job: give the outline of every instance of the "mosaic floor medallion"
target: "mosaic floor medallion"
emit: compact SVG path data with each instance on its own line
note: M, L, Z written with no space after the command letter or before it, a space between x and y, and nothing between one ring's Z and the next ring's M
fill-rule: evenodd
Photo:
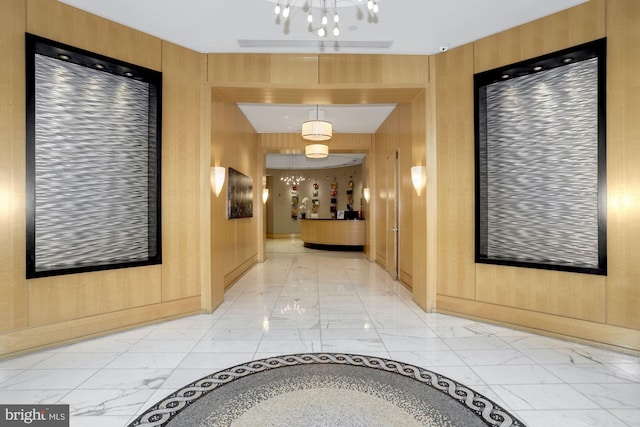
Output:
M180 389L154 405L128 426L212 427L231 426L329 426L333 427L344 426L380 427L395 426L471 427L478 426L525 426L522 422L495 403L472 389L441 375L423 368L391 360L361 355L316 353L281 356L253 361L211 374Z

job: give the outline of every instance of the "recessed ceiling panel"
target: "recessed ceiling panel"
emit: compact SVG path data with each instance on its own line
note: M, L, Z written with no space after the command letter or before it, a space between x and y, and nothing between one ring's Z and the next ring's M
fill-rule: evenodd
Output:
M317 110L320 117L332 123L334 133L375 133L378 128L395 108L395 104L330 105L302 105L266 104L248 104L240 103L239 107L258 133L296 133L301 132L302 122L315 118Z

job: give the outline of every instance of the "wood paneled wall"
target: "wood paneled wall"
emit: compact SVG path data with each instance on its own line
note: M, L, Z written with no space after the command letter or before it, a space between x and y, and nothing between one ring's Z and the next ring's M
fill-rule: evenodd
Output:
M345 55L341 54L323 55L293 54L208 54L209 68L208 81L219 98L227 102L279 103L284 104L363 104L412 102L428 83L429 75L429 56L395 55Z
M401 232L412 236L412 245L401 246L400 269L413 286L414 299L425 309L431 309L437 283L437 309L640 351L640 263L636 262L640 247L640 152L636 143L640 136L640 105L637 97L640 50L640 3L635 0L593 0L563 12L434 56L209 54L201 55L52 0L1 0L0 5L0 45L9 59L0 74L0 174L0 273L0 357L38 347L65 342L163 318L214 309L223 301L224 288L263 256L263 211L260 203L253 219L226 220L226 187L218 198L211 194L207 179L210 165L232 166L254 178L254 200L260 200L265 152L284 150L293 143L281 135L258 137L234 103L239 102L293 103L395 103L400 105L374 136L364 135L345 143L337 134L333 144L351 152L368 149L372 157L365 165L367 185L373 190L366 225L377 224L375 230L367 230L367 256L387 265L386 200L386 157L398 148L401 168ZM164 72L163 158L163 265L29 280L25 280L24 31ZM607 277L473 264L473 74L602 37L608 37L608 221L609 273ZM424 161L429 167L426 194L417 198L410 185L408 166ZM411 262L401 254L412 252Z
M226 219L226 186L219 198L212 195L207 181L211 165L231 166L252 176L257 201L264 173L264 152L285 149L291 142L282 137L264 138L261 150L257 135L234 103L238 101L324 103L411 103L429 79L427 56L313 55L257 55L199 54L52 0L7 0L2 3L0 42L11 59L1 71L0 144L4 150L0 195L3 202L0 220L0 232L7 243L0 251L1 267L0 356L73 340L163 318L204 310L211 311L222 302L224 289L254 263L264 257L262 205L255 206L256 218L231 221ZM24 31L163 72L163 265L26 280L24 272L25 230L24 110ZM372 151L372 135L335 136L332 146L333 151ZM373 190L375 167L367 162L367 177ZM367 233L367 242L375 241L375 237Z
M422 94L430 78L429 57L417 55L362 55L328 54L324 55L290 54L209 54L208 80L214 94L222 101L297 104L344 104L391 103L403 105L402 123L398 122L397 112L390 118L396 123L383 125L372 139L372 135L334 135L329 149L333 152L368 152L372 160L366 163L364 176L373 193L367 212L367 243L364 248L367 256L387 266L387 201L386 156L402 147L400 162L405 170L400 173L402 198L404 202L401 206L401 223L410 224L412 215L409 172L412 146L415 142L413 129L424 128L424 117L414 120L411 103ZM261 147L264 152L301 152L299 136L294 134L262 134ZM410 225L405 225L400 243L401 276L406 284L412 285L413 239Z
M410 195L412 215L411 220L412 248L411 252L412 260L412 298L424 311L432 311L435 306L435 268L433 264L435 259L434 252L429 253L428 248L436 246L435 216L437 195L436 179L437 165L435 154L436 141L435 136L435 126L430 126L436 119L430 120L435 112L432 106L431 99L434 88L434 73L432 73L429 87L411 103L411 111L412 116L411 127L411 166L427 166L427 184L425 190L419 195L413 190Z
M24 34L26 30L25 0L9 0L0 3L0 46L5 54L5 67L0 67L0 149L3 154L0 158L0 238L3 243L0 247L0 322L0 331L7 331L24 328L28 325L27 299L25 255L26 251L25 184L26 180L25 159L25 87ZM0 354L7 352L0 345Z
M201 215L201 188L209 183L201 179L201 89L204 79L203 55L100 18L54 0L9 0L0 2L0 44L10 59L0 72L0 145L4 153L0 175L0 232L3 244L0 250L0 305L0 357L40 347L74 340L164 318L200 311L201 277L202 266L201 245L203 222ZM76 274L25 280L25 102L24 31L163 72L162 210L163 264L159 265Z
M226 103L214 95L211 105L211 166L231 167L252 178L253 184L254 216L250 218L227 219L228 173L221 193L217 197L212 192L210 217L211 231L211 262L212 292L218 304L222 302L224 289L228 286L258 260L259 225L264 220L257 214L261 204L261 193L264 168L259 162L264 163L264 157L259 147L259 136L236 104Z
M316 54L234 54L209 54L209 66L208 81L215 86L224 86L229 85L250 87L251 84L255 85L255 93L259 92L258 88L266 84L276 87L281 86L287 89L289 94L298 93L297 88L307 91L315 85L334 86L342 86L335 96L351 96L351 91L343 89L354 86L387 85L396 88L396 96L392 102L397 102L403 85L408 89L427 84L429 79L428 56L418 55L398 55L388 56L384 55ZM374 103L373 99L359 102ZM291 103L305 103L297 99ZM333 103L344 103L333 100Z
M632 0L620 1L608 0L606 14L608 68L607 103L607 174L608 218L607 222L608 244L608 275L606 283L606 309L607 323L640 330L640 246L640 119L640 37L640 2Z
M413 86L417 84L426 85L429 79L428 56L400 55L389 56L385 55L340 54L342 55L318 55L318 84L378 84L399 86L405 84L409 84Z
M437 56L435 63L437 84L436 90L437 166L437 214L438 246L436 258L436 267L438 274L438 294L470 299L475 298L474 233L474 155L473 92L473 45L466 45Z
M640 86L637 76L640 70L640 4L634 0L592 0L579 6L452 50L437 56L435 78L437 110L438 207L437 309L513 324L550 333L574 337L640 351L640 265L637 261L640 250L640 176L640 152L637 141L640 136L640 103L636 94ZM601 276L474 263L474 157L473 74L607 36L607 179L608 276Z
M412 103L402 103L397 106L398 114L398 152L399 158L398 165L399 169L398 202L398 220L399 236L398 259L398 279L409 288L412 288L413 280L413 252L414 248L413 225L413 197L414 191L409 171L413 164L412 148L413 142L413 130L412 122L414 118L412 114Z
M474 73L481 72L573 46L594 40L605 36L605 0L591 0L583 4L495 35L484 38L473 43L476 50L474 57Z
M398 147L398 119L399 113L396 107L378 129L374 138L374 143L376 148L374 160L375 176L375 181L372 192L375 220L373 226L376 237L375 260L388 271L394 270L393 261L390 257L393 252L393 242L388 233L389 229L393 227L390 208L395 198L395 191L393 179L395 158Z
M297 54L283 54L279 55L265 54L249 54L222 53L220 54L209 54L209 64L208 81L216 85L228 83L235 85L244 84L281 84L302 87L318 83L318 64L317 55Z
M204 155L201 144L208 143L201 140L201 90L203 75L203 55L163 41L162 69L163 75L163 100L162 201L163 249L162 294L163 299L176 299L200 296L202 284L200 276L204 257L200 256L202 229L205 219L201 217L200 204L208 202L201 197L201 187L208 187L208 181L199 173L201 156Z
M414 272L414 252L419 240L414 238L413 221L414 210L413 203L413 188L410 175L410 170L413 163L413 155L414 145L422 145L414 139L424 135L424 117L414 114L414 105L410 103L400 103L380 126L374 137L375 150L372 163L376 166L372 194L371 206L373 207L374 219L370 225L375 236L375 261L393 275L395 267L393 258L394 252L394 235L390 230L393 226L393 203L398 202L398 280L409 288L413 288ZM396 170L396 152L398 156L397 166L398 170L398 190L395 189L394 174ZM419 278L420 286L424 286L424 281ZM422 258L426 259L426 253L422 251Z
M27 20L27 31L31 33L76 47L155 70L161 71L162 63L162 40L116 23L82 11L57 1L45 0L26 0Z

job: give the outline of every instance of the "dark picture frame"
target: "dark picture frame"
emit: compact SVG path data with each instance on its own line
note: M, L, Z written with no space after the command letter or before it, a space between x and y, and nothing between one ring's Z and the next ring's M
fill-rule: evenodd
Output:
M228 167L228 194L227 215L228 219L249 218L253 216L253 187L252 178L240 172L233 168Z
M591 42L474 75L475 133L475 262L603 275L607 274L606 219L606 38Z
M161 153L162 73L27 33L25 37L26 89L26 277L32 278L158 264L162 263L161 224Z

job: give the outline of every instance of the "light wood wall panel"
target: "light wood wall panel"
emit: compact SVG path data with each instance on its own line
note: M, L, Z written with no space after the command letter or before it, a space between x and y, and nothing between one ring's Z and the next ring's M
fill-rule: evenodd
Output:
M135 268L119 269L28 280L29 300L29 327L40 326L127 309L133 307L159 303L161 299L160 281L162 268L158 265Z
M0 2L0 47L5 54L4 66L0 68L0 150L3 154L0 158L0 239L3 243L0 248L0 332L21 328L27 326L27 293L25 275L25 179L25 168L17 165L24 165L25 153L25 102L24 35L26 22L24 0L8 0Z
M375 200L373 205L375 210L375 231L376 239L375 258L378 263L388 269L394 268L390 258L394 244L389 235L392 220L389 208L396 196L392 180L393 175L388 162L395 162L395 154L398 149L399 136L398 132L399 114L396 107L380 126L375 134L374 143L376 147L375 152L375 185L371 195Z
M363 209L363 213L365 220L365 243L364 250L366 258L372 262L374 259L374 250L376 239L374 225L377 220L373 206L374 200L373 194L371 194L369 202L364 201ZM362 168L363 188L368 187L371 193L373 193L373 187L375 184L375 170L374 166L375 162L375 147L373 146L363 161Z
M222 83L226 82L241 83L265 83L269 81L269 54L257 54L247 55L227 53L221 53L219 54L208 54L208 82Z
M13 356L47 347L54 343L61 345L75 342L92 337L101 336L117 331L150 323L182 316L186 313L193 313L198 311L200 304L199 298L193 297L185 299L177 300L101 314L53 324L33 327L26 329L10 332L0 335L0 346L2 356Z
M252 178L253 182L254 214L253 218L227 219L227 207L228 175L221 193L217 198L213 193L211 200L211 269L212 293L222 299L225 286L256 262L258 251L257 221L263 222L263 218L258 216L254 205L261 202L262 176L258 176L258 165L259 137L237 105L224 102L214 95L211 106L211 166L231 167Z
M259 54L213 53L208 55L208 82L216 85L223 84L284 84L296 86L313 85L318 83L318 55L302 54Z
M410 196L412 200L412 224L411 229L413 240L411 255L412 259L412 282L413 300L424 310L431 310L431 304L435 304L435 299L429 294L427 274L428 268L427 245L432 243L433 236L427 232L427 192L431 190L427 187L419 196L415 191L411 191ZM427 166L427 95L431 90L432 86L426 91L416 98L411 105L412 123L411 165ZM436 171L430 171L428 166L426 173L430 174ZM412 184L409 179L410 189ZM427 180L428 184L434 185Z
M546 313L604 323L605 319L605 292L606 278L602 276L578 274L538 269L522 268L483 264L476 264L477 276L477 300L495 304L516 307L537 312Z
M200 162L201 125L200 127L201 88L204 81L201 64L201 54L167 42L163 42L163 113L162 190L163 257L162 272L162 300L169 300L200 295L201 290L200 273L200 214L199 210L201 181L199 172Z
M228 189L228 182L225 178L225 184L217 197L211 188L210 195L210 209L209 213L210 233L210 273L211 281L208 292L210 293L211 306L215 307L223 302L225 285L224 280L224 258L218 255L228 250L229 237L225 235L226 225L226 196ZM211 156L210 165L228 167L225 158L226 148L224 142L227 134L232 135L229 131L225 132L225 123L232 123L231 127L235 125L233 109L225 108L226 104L217 97L212 95L210 109L210 152Z
M40 36L141 66L156 70L161 70L161 43L160 39L80 10L55 0L27 0L27 31Z
M412 288L413 276L413 246L414 242L413 217L413 193L416 193L413 189L410 173L412 162L412 153L413 133L411 104L405 103L397 105L398 115L398 131L399 179L398 209L399 211L398 219L399 237L399 263L398 267L399 273L399 280L409 288Z
M454 296L470 299L475 298L474 231L474 130L473 95L473 45L466 45L435 56L436 74L437 166L437 209L438 247L437 252L438 294Z
M213 312L223 301L223 292L217 290L211 276L212 270L211 261L212 257L211 228L211 209L213 193L211 182L211 169L213 165L211 159L211 126L212 94L210 88L204 84L201 88L200 127L200 185L199 189L200 199L199 212L201 229L200 230L200 273L202 310L207 313ZM201 76L207 76L208 60L206 55L201 55Z
M303 86L318 84L318 56L314 54L275 54L271 56L270 82L274 84L300 85Z
M379 127L376 133L376 143L378 150L378 154L386 158L394 156L399 147L399 111L396 107Z
M319 83L343 84L354 83L375 83L382 82L382 76L383 72L381 64L381 57L376 55L342 54L344 55L319 55Z
M284 85L289 89L299 87L309 90L316 85L354 85L379 84L397 87L405 85L410 86L422 86L428 83L429 76L428 55L376 55L354 54L252 54L216 53L208 54L209 62L208 82L213 85L252 85L263 84Z
M254 103L305 104L376 104L410 102L422 91L424 87L405 86L395 87L391 85L372 84L355 87L355 84L339 85L292 87L288 85L245 85L229 83L217 86L214 82L213 90L217 96L226 102L235 103L239 102ZM291 85L297 85L294 81Z
M536 312L515 307L503 306L445 296L438 296L438 311L457 315L461 313L465 316L473 318L486 319L499 324L513 325L536 333L591 343L600 343L609 346L614 346L618 349L633 350L637 352L640 347L640 333L636 330L561 316Z
M360 246L364 245L365 237L365 222L356 220L329 220L325 221L319 220L305 220L301 222L301 238L305 243L324 245L339 245Z
M374 137L373 164L375 169L372 186L372 200L370 204L374 219L369 224L375 237L374 246L374 255L377 262L388 270L393 269L392 256L394 243L390 232L394 200L398 200L398 270L399 280L408 287L412 288L415 275L414 268L415 234L413 228L413 191L410 174L413 157L414 138L424 137L425 131L425 119L414 113L414 106L410 103L400 103L380 126ZM398 155L398 192L393 186L396 151ZM418 106L416 111L421 111Z
M428 69L428 56L396 55L334 54L321 54L319 58L319 78L318 82L322 84L369 84L373 83L399 85L405 84L424 85L428 83L429 76Z
M387 201L386 164L386 151L384 148L384 138L380 133L383 127L382 125L374 137L373 143L375 147L373 151L374 157L372 162L374 173L372 176L371 204L374 221L371 225L372 233L375 237L372 248L372 257L375 261L386 269L387 263L386 255L387 235L386 229L387 219L386 205Z
M474 43L476 48L475 63L475 73L496 68L594 40L605 36L605 0L591 0L583 4L498 34L481 39Z
M430 73L429 69L430 57L427 55L381 55L382 79L381 83L395 86L408 85L420 87L424 87L430 83Z
M438 157L436 101L436 84L435 61L430 61L430 85L425 92L424 101L424 112L419 107L416 113L425 120L424 133L425 133L427 178L426 189L426 244L426 270L424 298L419 305L426 311L433 311L436 306L436 300L438 281L438 275L437 266L439 233L438 226Z
M608 259L609 273L607 283L607 308L608 320L611 324L640 329L640 255L640 119L640 16L640 2L633 0L612 0L607 2L607 35L608 39L607 98L607 157L608 225Z

